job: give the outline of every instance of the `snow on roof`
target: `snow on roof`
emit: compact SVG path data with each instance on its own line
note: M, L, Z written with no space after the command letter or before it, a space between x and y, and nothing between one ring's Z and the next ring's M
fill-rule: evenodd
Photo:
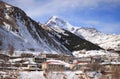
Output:
M22 58L17 58L15 59L11 59L8 61L12 62L15 62L23 60Z
M64 65L66 66L64 67L70 67L70 64L60 60L56 60L50 59L52 60L47 60L46 63L51 64Z
M0 71L0 74L6 74L6 72L2 71Z
M100 64L102 65L111 64L116 65L120 65L120 62L104 62Z
M72 73L77 74L83 74L83 71L75 71Z
M87 65L88 63L83 62L81 63L76 63L79 65Z
M31 61L27 61L22 64L37 64L35 62Z

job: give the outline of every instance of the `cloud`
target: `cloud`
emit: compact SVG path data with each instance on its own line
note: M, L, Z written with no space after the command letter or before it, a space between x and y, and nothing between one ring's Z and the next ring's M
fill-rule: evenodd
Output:
M99 5L103 3L106 4L110 4L109 7L112 6L116 6L117 3L119 5L120 4L120 0L4 0L7 2L17 6L23 9L29 16L34 17L36 17L40 16L38 17L48 14L54 14L58 13L63 12L69 9L70 10L76 9L76 8L80 10L81 9L89 8L104 7Z

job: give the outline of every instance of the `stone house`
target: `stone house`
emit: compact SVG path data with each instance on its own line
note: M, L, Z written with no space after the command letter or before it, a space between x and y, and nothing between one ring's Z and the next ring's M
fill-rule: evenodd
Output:
M47 60L46 62L42 64L42 69L44 70L57 71L62 71L66 70L67 67L71 67L70 66L69 64L64 62L65 61L57 60Z

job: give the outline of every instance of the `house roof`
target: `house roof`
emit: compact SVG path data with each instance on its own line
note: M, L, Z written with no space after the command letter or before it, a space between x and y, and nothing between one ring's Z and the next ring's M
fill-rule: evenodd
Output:
M70 67L70 64L60 60L56 60L50 59L52 60L47 60L46 63L49 64L53 64L60 65L64 65L66 67Z
M31 61L27 61L22 64L37 64L35 62Z
M22 58L17 58L15 59L11 59L8 61L12 62L15 62L23 60Z

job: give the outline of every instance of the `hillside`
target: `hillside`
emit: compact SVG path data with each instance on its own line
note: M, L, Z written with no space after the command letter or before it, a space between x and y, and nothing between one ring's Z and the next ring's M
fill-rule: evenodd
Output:
M10 46L13 46L16 51L37 51L41 52L48 53L69 54L71 55L71 53L68 49L51 37L49 33L42 28L41 25L40 25L29 17L29 16L26 15L26 13L17 7L10 5L4 2L0 1L0 50L8 50Z

